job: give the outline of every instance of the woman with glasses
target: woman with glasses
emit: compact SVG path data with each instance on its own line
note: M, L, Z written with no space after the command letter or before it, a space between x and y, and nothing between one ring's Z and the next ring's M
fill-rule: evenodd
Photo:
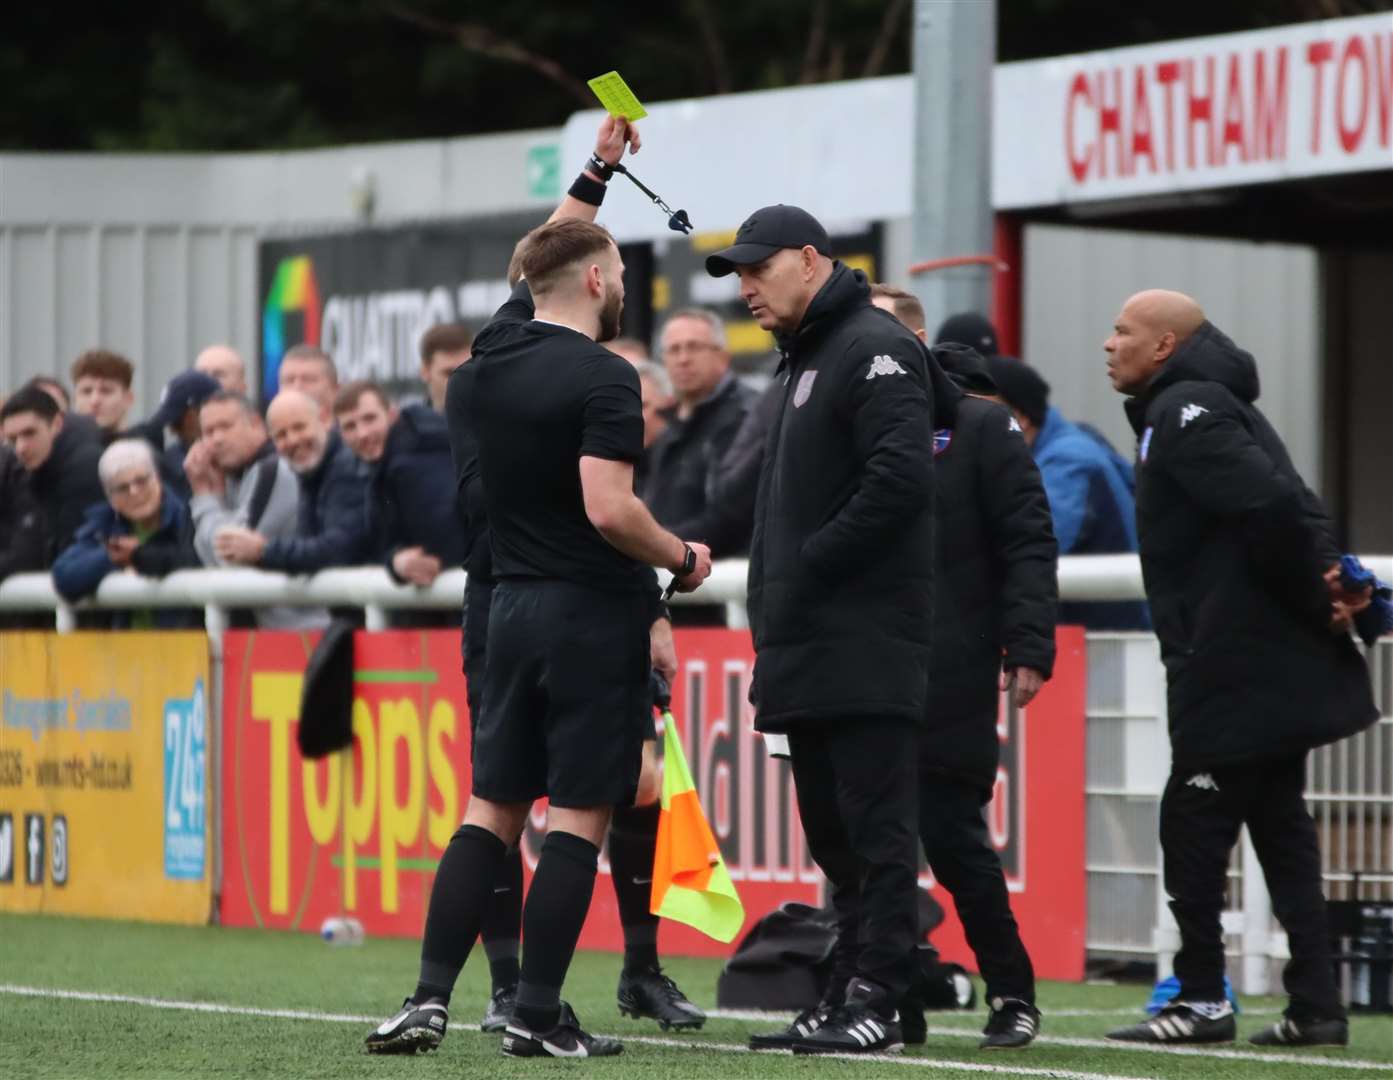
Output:
M94 593L106 575L119 571L160 578L176 569L200 566L193 544L194 528L188 507L177 495L162 486L151 446L140 438L114 441L103 453L98 464L99 479L108 501L91 506L71 545L60 554L52 567L55 589L70 602ZM108 624L113 628L166 629L199 625L197 613L175 609L113 611Z

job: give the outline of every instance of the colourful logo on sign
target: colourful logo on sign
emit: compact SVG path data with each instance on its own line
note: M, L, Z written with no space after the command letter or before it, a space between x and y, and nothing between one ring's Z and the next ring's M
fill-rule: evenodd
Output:
M294 256L280 260L263 310L262 373L262 395L269 400L278 390L280 364L286 350L293 344L305 343L317 346L320 342L321 309L319 291L310 256Z
M207 744L203 680L196 679L190 698L169 698L164 703L164 874L169 879L202 880L206 862L206 760Z

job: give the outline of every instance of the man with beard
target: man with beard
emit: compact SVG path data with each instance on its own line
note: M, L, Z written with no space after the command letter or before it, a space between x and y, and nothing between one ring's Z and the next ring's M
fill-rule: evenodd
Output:
M444 1035L447 1001L489 909L509 850L518 840L534 799L549 797L548 830L523 912L524 952L515 1002L502 1039L505 1056L610 1056L623 1050L617 1040L588 1035L559 995L592 895L598 855L614 807L632 804L639 782L644 730L649 712L650 629L659 605L650 565L670 568L682 589L695 589L710 572L710 552L661 529L634 493L633 466L641 458L643 427L638 377L632 365L600 346L618 334L623 301L622 260L611 236L590 221L603 194L606 163L597 156L550 222L530 233L521 251L522 282L474 341L467 406L496 579L487 631L488 660L473 752L473 791L464 822L445 851L432 889L417 988L400 1011L369 1036L367 1049L379 1052L434 1047ZM621 118L609 122L613 160L638 139Z

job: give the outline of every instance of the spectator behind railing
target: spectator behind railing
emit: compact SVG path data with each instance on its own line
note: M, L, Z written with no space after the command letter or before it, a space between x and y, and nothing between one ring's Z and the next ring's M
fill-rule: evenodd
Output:
M220 559L236 565L255 566L297 574L310 574L330 567L358 565L372 559L366 504L368 472L329 424L316 399L299 390L283 390L271 403L267 415L271 436L278 453L296 473L300 483L295 536L274 538L243 526L225 526L214 536L214 549ZM448 486L442 501L449 502Z
M102 453L99 464L100 480L109 502L91 506L72 543L60 553L52 568L55 589L69 602L93 593L108 574L119 571L160 578L175 570L199 565L193 546L194 530L188 507L177 495L164 489L159 477L153 449L144 439L128 439L116 441ZM112 612L105 621L111 628L164 629L201 626L201 615L184 610L164 609Z
M193 368L215 379L224 391L244 395L248 393L245 362L237 351L229 345L216 344L205 347L196 357Z
M44 567L44 533L41 512L34 498L26 472L8 443L0 442L0 582L12 574L40 570Z
M717 558L743 554L748 550L749 534L725 532L713 502L719 477L720 460L757 399L757 393L739 383L729 370L731 360L721 319L712 312L693 308L675 312L664 326L660 337L662 361L671 380L676 403L666 428L649 451L648 472L640 494L658 522L681 536L692 536L707 543Z
M215 538L220 529L233 526L251 530L271 540L294 538L297 529L299 481L288 463L277 455L260 414L244 395L223 390L212 395L200 409L201 439L189 450L184 469L194 492L190 507L195 527L195 549L203 566L229 565L216 551ZM254 609L255 624L266 629L298 629L325 625L329 617L324 609L271 606Z
M651 449L669 425L668 412L675 406L671 381L666 371L661 365L647 359L631 360L638 372L640 380L641 404L644 423L643 445L644 457L635 467L635 485L637 490L643 491L647 482Z
M50 566L56 554L71 543L88 507L105 499L98 475L98 461L103 451L98 430L90 418L61 412L56 398L32 383L15 392L0 409L0 430L26 473L30 492L41 514L35 525L42 531L38 543L43 553L42 566Z
M421 377L427 388L430 407L438 414L444 415L446 391L450 374L470 358L473 337L467 328L456 322L434 325L422 335L419 348L421 360Z
M337 370L330 354L315 346L300 343L287 350L282 359L278 374L278 391L294 390L306 394L318 405L322 419L326 425L332 423L332 404L339 385Z
M396 580L425 587L432 583L443 568L462 566L466 549L451 495L455 483L445 420L441 414L419 403L396 407L378 385L368 380L345 384L335 400L335 416L344 441L371 472L368 507L374 547Z

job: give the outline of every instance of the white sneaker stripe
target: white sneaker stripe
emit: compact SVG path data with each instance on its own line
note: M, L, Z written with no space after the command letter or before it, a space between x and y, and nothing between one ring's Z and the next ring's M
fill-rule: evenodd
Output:
M848 1029L848 1033L854 1038L855 1038L860 1046L864 1048L868 1043L867 1039L857 1028L853 1027Z

